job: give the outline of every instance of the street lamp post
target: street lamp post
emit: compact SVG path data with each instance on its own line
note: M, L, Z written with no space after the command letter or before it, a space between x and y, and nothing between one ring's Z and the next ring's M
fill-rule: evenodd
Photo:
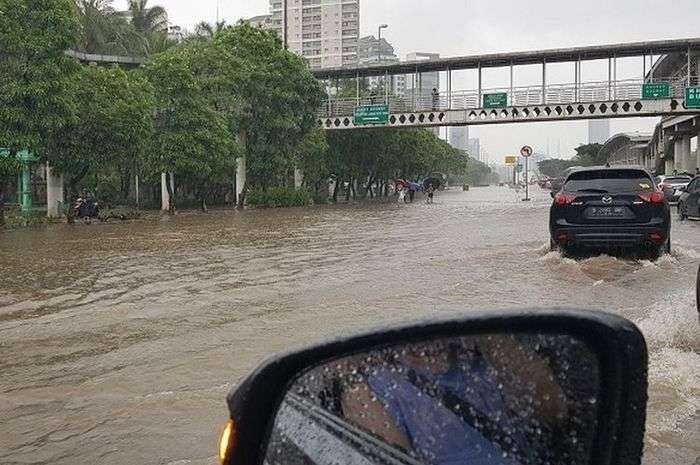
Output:
M378 28L378 64L381 65L381 37L382 29L388 28L388 24L381 24ZM388 103L388 92L386 76L385 77L383 84L385 89L385 103Z
M381 64L381 37L382 29L388 28L388 24L381 24L378 28L378 63Z

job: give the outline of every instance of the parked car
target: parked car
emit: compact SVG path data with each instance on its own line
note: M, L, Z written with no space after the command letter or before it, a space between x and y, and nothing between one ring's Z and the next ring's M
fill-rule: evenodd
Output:
M663 191L666 198L670 203L677 203L682 193L682 189L688 185L692 179L690 175L670 175L669 176L663 175L657 177L657 183L662 191Z
M682 221L687 218L700 219L700 176L696 176L686 187L681 188L680 196L678 202L678 211L679 217Z
M579 168L568 175L560 192L552 194L554 201L550 210L550 231L552 248L559 248L566 254L578 248L609 251L613 249L629 249L635 252L642 252L654 258L665 252L670 252L671 244L670 230L671 226L669 205L650 173L642 167L602 167Z

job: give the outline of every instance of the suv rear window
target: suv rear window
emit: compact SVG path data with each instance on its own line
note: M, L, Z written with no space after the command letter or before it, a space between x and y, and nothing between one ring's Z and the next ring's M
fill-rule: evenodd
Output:
M682 176L684 177L673 177L665 178L664 181L666 183L673 183L671 184L680 183L685 183L690 181L692 179L689 177Z
M642 171L636 170L594 170L592 171L583 171L574 173L569 176L564 186L564 191L571 192L575 192L585 190L596 190L608 192L637 192L652 191L655 185L649 175Z

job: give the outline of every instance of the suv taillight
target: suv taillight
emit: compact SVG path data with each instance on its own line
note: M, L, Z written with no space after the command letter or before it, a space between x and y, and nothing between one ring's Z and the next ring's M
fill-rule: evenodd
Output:
M663 192L655 191L652 192L639 194L639 197L646 202L659 204L664 202L665 198Z
M576 198L576 196L570 193L563 192L559 192L554 196L554 201L555 205L562 206L571 204Z

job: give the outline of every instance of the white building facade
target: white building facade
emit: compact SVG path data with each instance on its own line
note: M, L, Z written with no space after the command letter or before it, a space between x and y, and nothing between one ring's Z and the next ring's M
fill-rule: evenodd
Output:
M287 25L286 32L288 48L306 59L312 69L347 66L356 66L358 62L358 51L360 0L287 0ZM270 0L270 28L278 32L280 37L284 37L284 0Z

